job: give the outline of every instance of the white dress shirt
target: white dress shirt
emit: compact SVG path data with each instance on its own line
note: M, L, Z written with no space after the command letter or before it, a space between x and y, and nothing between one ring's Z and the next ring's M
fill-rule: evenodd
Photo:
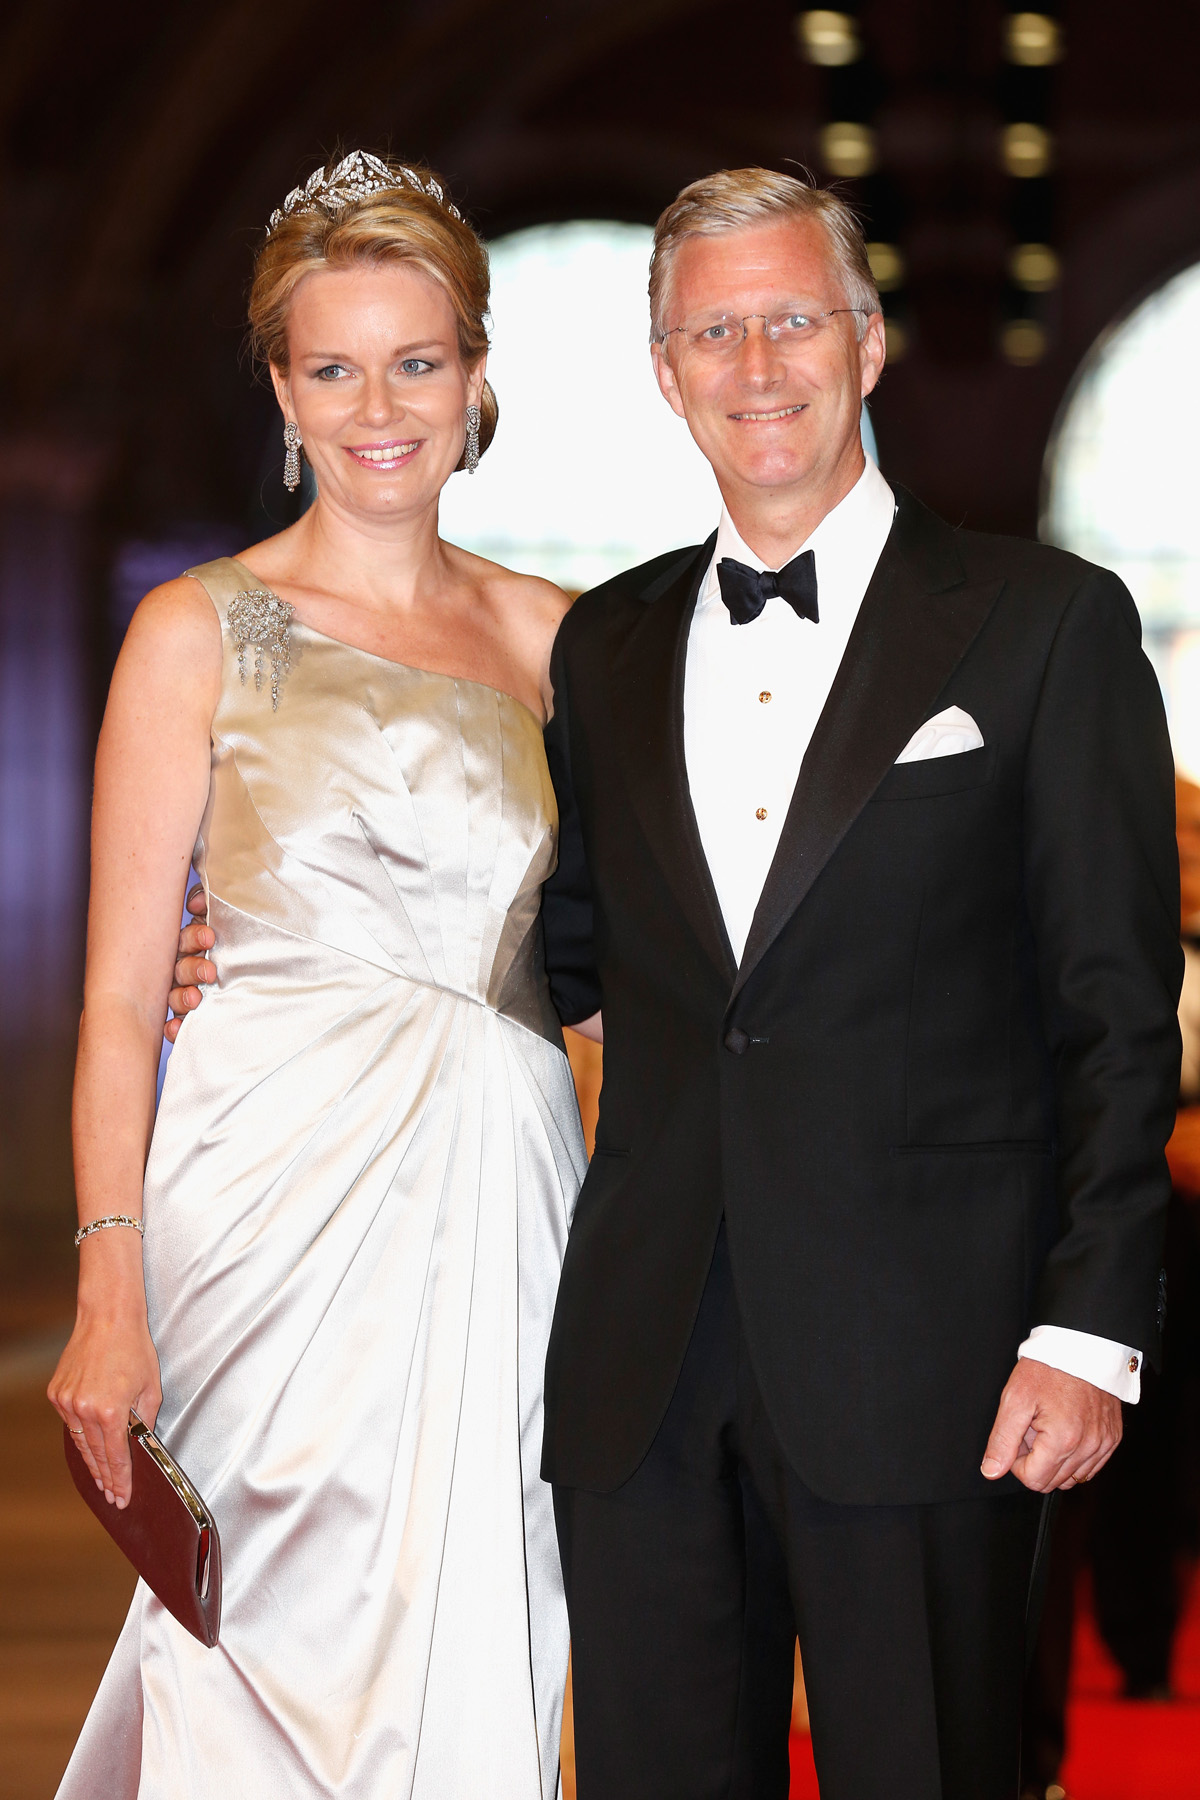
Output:
M759 571L766 566L743 541L723 510L714 553L693 614L687 650L684 699L685 760L695 818L735 958L741 959L752 918L777 846L802 760L829 693L868 584L890 532L895 508L894 495L870 459L855 487L822 520L803 547L815 551L819 623L800 618L783 598L769 598L761 615L748 625L734 625L720 593L716 564L726 556Z
M720 595L717 565L726 556L760 572L767 566L744 542L723 509L712 560L700 590L689 633L684 684L684 747L689 789L699 834L735 958L741 959L756 907L776 850L802 762L840 664L866 590L891 529L895 511L894 494L870 457L858 482L793 554L812 549L816 565L819 623L800 618L783 598L770 598L757 620L735 626ZM1036 1326L1017 1353L1087 1380L1126 1401L1139 1399L1141 1353L1109 1340L1061 1327Z

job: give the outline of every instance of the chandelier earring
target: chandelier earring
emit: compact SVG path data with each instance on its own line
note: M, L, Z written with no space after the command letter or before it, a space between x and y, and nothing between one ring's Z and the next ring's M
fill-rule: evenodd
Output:
M466 434L464 458L465 469L470 474L474 474L478 466L480 458L480 449L479 430L481 419L481 408L473 403L466 406Z
M300 484L301 470L299 451L303 441L297 424L289 419L284 426L284 440L286 451L283 474L284 483L289 492L294 492Z

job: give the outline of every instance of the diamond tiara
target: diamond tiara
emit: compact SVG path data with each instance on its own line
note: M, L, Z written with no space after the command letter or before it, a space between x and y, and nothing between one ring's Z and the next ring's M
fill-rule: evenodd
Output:
M351 203L375 193L407 186L443 205L453 218L461 221L461 212L446 198L443 188L431 175L425 182L412 169L402 165L394 169L372 153L356 150L345 156L331 171L322 166L312 172L304 184L292 190L279 208L271 214L267 230L269 236L286 217L294 213L309 213L321 210L335 214Z

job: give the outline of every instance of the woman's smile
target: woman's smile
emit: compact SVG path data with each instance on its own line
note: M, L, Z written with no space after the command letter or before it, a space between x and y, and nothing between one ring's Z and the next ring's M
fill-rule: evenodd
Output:
M394 469L418 450L423 440L417 439L344 447L351 458L361 465L384 470Z

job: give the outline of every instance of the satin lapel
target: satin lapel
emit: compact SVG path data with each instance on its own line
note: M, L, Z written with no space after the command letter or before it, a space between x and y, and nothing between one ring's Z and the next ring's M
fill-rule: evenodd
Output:
M1004 582L966 583L950 528L901 490L898 515L864 599L839 669L803 761L778 848L758 904L734 988L736 996L808 892L863 807L919 725L986 620Z
M683 696L688 630L701 582L712 556L715 537L653 581L642 596L642 615L611 644L610 693L619 752L632 802L652 851L694 932L722 974L732 983L736 967L697 829L686 772L683 735Z

